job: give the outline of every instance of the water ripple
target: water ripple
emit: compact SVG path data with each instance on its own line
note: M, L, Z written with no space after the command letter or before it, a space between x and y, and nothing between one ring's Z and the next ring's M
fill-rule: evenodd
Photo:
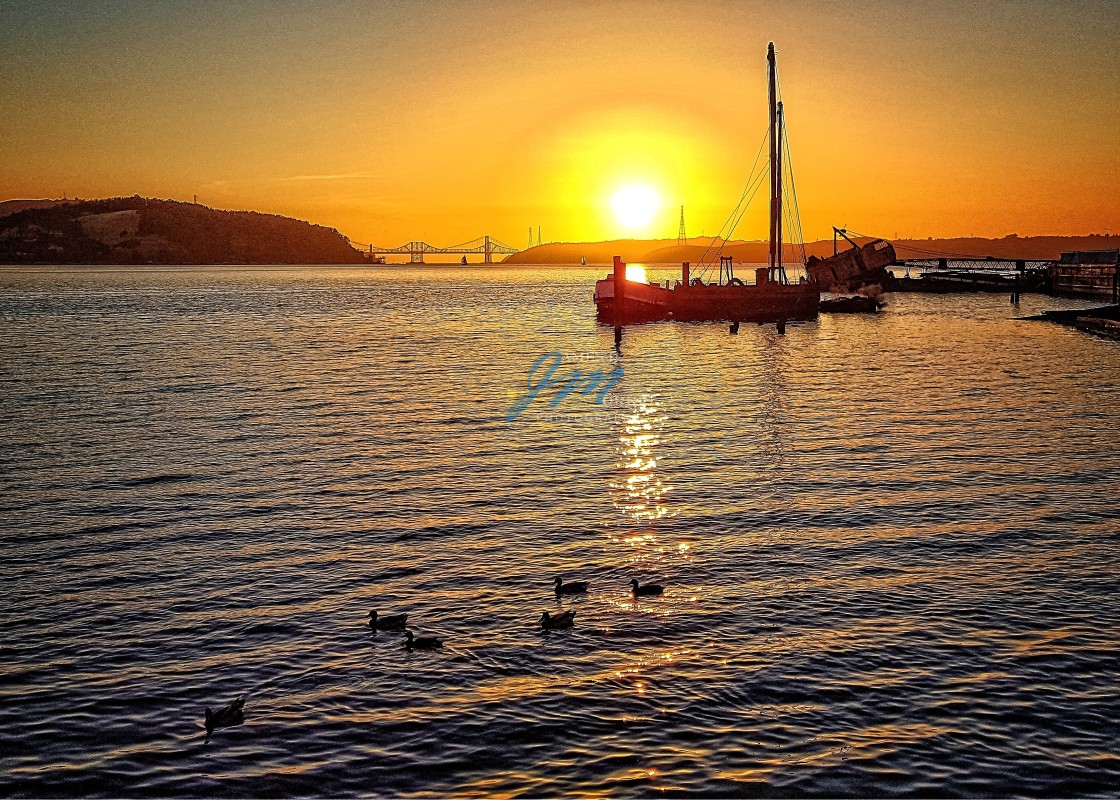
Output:
M0 791L8 795L203 796L355 795L906 796L1113 795L1119 782L1120 577L1120 454L1120 348L1074 331L1011 320L1057 302L1028 295L1016 311L1001 298L897 296L879 317L831 317L791 326L783 338L767 326L657 325L628 328L620 355L594 321L589 289L598 269L231 269L0 270L3 402L0 432L0 570L7 590L0 631ZM577 393L550 409L544 395L518 420L505 422L535 360L556 351L575 368L623 367L625 376L600 407ZM406 613L418 633L444 637L443 650L407 652L400 633L368 630L368 609ZM245 724L205 735L202 710L246 696ZM544 634L536 623L542 611L576 610L576 627ZM554 576L592 582L587 596L555 597ZM634 600L629 578L665 583L664 597Z

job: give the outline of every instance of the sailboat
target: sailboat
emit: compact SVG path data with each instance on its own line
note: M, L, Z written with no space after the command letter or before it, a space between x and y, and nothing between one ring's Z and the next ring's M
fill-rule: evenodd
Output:
M701 277L690 280L690 264L683 263L681 280L671 286L626 279L626 264L616 255L612 275L596 282L594 298L599 322L619 326L626 324L669 320L688 321L777 322L782 330L786 321L817 319L820 285L802 278L796 283L789 282L782 261L782 138L783 134L782 103L778 100L775 50L772 41L768 48L770 217L769 266L756 269L753 284L735 277L732 259L721 255L719 277L715 282L705 283Z

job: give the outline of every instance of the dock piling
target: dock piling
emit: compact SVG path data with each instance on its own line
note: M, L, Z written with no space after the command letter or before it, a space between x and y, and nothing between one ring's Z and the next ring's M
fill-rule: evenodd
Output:
M613 260L613 280L614 296L613 300L614 318L614 340L617 347L621 342L622 336L625 265L620 256L616 255Z

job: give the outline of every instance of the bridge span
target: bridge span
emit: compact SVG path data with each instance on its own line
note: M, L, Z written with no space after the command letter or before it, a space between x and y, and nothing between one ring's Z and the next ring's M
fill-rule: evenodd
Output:
M438 247L422 241L412 241L398 247L381 247L371 244L350 243L364 250L371 256L401 255L405 254L409 255L410 263L425 263L425 254L483 254L483 264L493 264L493 254L509 255L520 251L515 248L487 235L469 241L449 247Z

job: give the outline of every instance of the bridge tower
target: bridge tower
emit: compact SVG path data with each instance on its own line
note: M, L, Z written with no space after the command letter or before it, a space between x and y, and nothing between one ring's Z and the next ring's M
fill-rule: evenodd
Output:
M411 241L409 244L410 263L424 263L424 242Z
M490 237L489 235L484 235L484 264L492 264L492 249Z
M686 246L688 243L686 232L684 214L684 208L682 204L681 209L679 229L677 242L678 246Z

